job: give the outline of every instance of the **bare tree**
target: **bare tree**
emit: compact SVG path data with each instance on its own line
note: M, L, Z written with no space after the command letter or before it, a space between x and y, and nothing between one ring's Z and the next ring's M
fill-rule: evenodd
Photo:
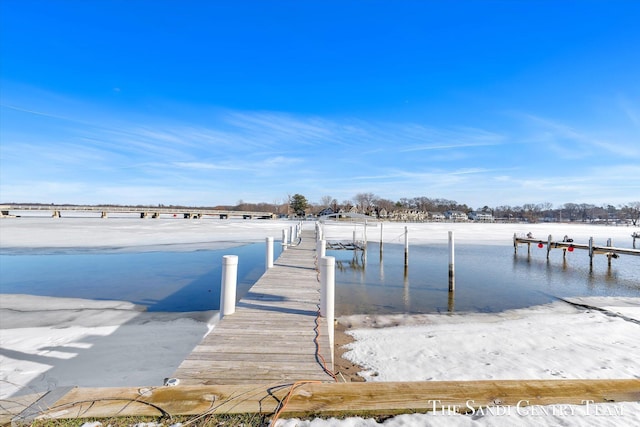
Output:
M640 201L635 201L637 202L632 202L621 207L621 211L631 221L634 226L638 225L640 218Z
M334 200L331 196L327 195L321 197L321 203L320 203L322 207L330 207L333 200Z
M383 209L387 211L388 212L390 212L394 210L396 204L392 201L387 199L380 198L375 201L376 208L378 209L378 212Z
M374 205L374 201L379 198L372 193L358 193L353 199L356 204L360 208L363 213L370 213Z

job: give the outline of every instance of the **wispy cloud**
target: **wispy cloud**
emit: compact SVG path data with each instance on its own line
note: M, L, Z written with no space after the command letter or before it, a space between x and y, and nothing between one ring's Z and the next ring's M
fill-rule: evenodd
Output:
M504 144L508 140L505 136L500 134L482 129L464 127L456 129L436 129L421 127L412 127L407 130L411 130L411 140L418 140L419 144L409 146L401 149L404 152L455 149L472 147L493 146ZM400 137L404 136L401 132Z
M639 191L638 170L628 166L637 162L640 146L628 138L619 140L609 139L604 132L533 114L518 113L510 116L510 125L496 129L462 125L441 127L425 123L375 121L349 117L328 118L277 112L219 111L194 118L189 115L135 117L84 108L62 108L63 114L43 107L4 107L13 114L21 114L21 126L2 122L3 144L0 148L3 165L0 185L2 196L17 200L39 200L44 188L68 202L72 193L78 202L116 202L119 187L122 199L140 197L135 203L186 203L196 198L230 204L237 200L272 201L291 191L305 193L310 200L329 194L343 201L360 192L372 192L389 199L423 196L448 198L471 203L514 204L517 200L552 201L589 197L589 193L607 198L606 188L616 188L620 198Z
M522 114L521 117L534 126L527 138L536 142L549 144L558 154L570 158L579 158L587 156L600 156L603 152L624 157L640 157L640 145L637 140L632 142L625 138L614 137L610 138L601 135L612 132L608 130L590 131L585 128L579 129L573 125L531 114Z

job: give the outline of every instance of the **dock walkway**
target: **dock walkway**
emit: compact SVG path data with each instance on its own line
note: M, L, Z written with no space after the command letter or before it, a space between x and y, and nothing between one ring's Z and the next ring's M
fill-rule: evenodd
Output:
M629 255L640 256L640 250L627 248L613 247L611 243L611 239L609 239L606 246L602 246L594 245L593 238L589 238L588 244L575 243L571 240L554 241L551 235L545 240L529 237L519 237L514 233L513 239L514 251L517 255L519 244L526 244L528 249L528 254L531 254L531 244L537 244L539 248L543 248L546 244L547 252L547 258L548 260L552 249L559 249L563 250L563 256L566 257L567 251L571 252L575 249L588 250L591 267L593 264L593 259L595 255L600 254L606 255L608 259L608 264L610 267L612 258L617 258L620 254Z
M183 385L218 385L276 383L306 380L334 381L333 377L324 369L324 358L330 370L330 352L326 321L318 315L320 297L318 275L316 264L315 236L313 230L302 230L300 244L291 247L283 253L239 302L235 313L225 316L182 363L173 375Z

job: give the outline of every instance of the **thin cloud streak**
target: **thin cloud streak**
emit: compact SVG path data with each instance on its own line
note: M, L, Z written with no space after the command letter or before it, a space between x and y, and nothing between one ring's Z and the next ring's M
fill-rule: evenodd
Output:
M607 156L621 160L639 149L628 143L622 149L577 128L531 114L520 114L511 127L500 132L471 126L441 128L415 123L371 122L352 118L324 118L272 112L228 111L207 115L206 124L197 120L148 116L141 120L124 121L117 115L99 115L88 108L62 120L76 124L61 134L44 128L43 133L19 137L20 129L2 130L10 139L10 144L2 148L3 169L0 189L7 200L25 200L38 195L80 202L108 195L109 199L92 201L119 203L116 188L123 186L121 197L140 190L139 203L184 203L197 195L231 198L217 201L222 204L257 196L256 202L277 200L280 193L302 192L312 201L328 193L341 200L349 199L359 192L372 192L387 199L422 196L448 198L471 204L502 204L527 198L540 201L565 202L573 197L587 198L589 193L607 198L606 186L628 189L629 198L638 186L638 170L626 167L623 174L598 170L594 153L605 151ZM506 166L496 167L497 154L504 150L533 153L544 157L505 158L501 162ZM573 170L561 162L572 157L579 162L581 177L572 177ZM541 164L557 176L540 180ZM34 117L58 118L45 112ZM57 186L42 186L46 182L58 182ZM31 186L16 185L29 180ZM29 165L29 172L20 169L23 165ZM49 188L47 194L35 188ZM178 189L190 188L188 195ZM548 156L555 151L557 159Z

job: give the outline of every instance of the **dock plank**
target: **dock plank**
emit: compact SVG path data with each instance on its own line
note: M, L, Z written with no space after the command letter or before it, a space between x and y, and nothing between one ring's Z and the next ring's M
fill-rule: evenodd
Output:
M195 415L219 413L258 413L268 415L274 414L287 394L292 393L283 416L350 414L390 414L435 411L464 411L472 404L472 408L503 406L519 406L561 404L583 405L587 403L633 402L640 400L640 379L585 380L495 380L472 381L394 382L349 383L309 383L293 388L291 384L262 384L247 381L232 385L205 384L201 385L151 388L141 395L139 387L121 388L75 388L42 411L38 418L94 418L118 416L157 416L162 414L183 415Z
M224 316L219 323L185 359L173 375L183 385L204 385L209 384L224 385L281 382L292 382L300 380L335 381L326 370L322 359L331 360L327 331L327 322L319 317L319 278L316 266L315 236L313 230L302 230L300 243L283 251L281 255L237 304L235 314Z

